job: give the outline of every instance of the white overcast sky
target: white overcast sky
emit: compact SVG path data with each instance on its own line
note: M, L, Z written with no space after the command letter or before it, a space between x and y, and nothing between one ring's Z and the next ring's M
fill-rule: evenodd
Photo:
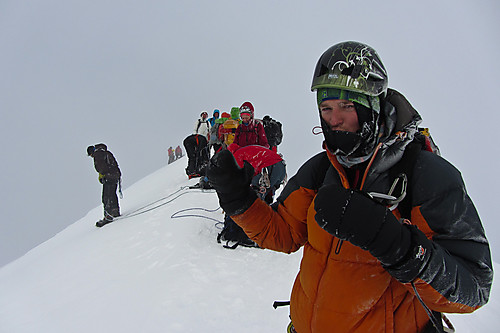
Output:
M1 0L0 6L0 134L2 149L1 177L0 266L14 259L75 221L100 204L101 187L91 161L85 154L87 145L104 142L115 155L123 171L123 186L127 187L165 164L167 147L179 145L191 132L195 121L202 109L212 113L214 107L226 111L248 99L254 104L257 118L269 114L284 123L285 138L281 147L291 176L304 161L321 149L321 138L311 135L311 128L319 123L314 95L309 91L313 69L321 53L335 43L355 39L373 46L379 53L389 73L389 85L405 94L424 119L423 125L429 127L444 156L461 170L470 194L483 220L494 253L500 255L499 227L496 220L499 156L498 148L500 53L500 2L495 0L373 1L263 1L224 1L38 0Z

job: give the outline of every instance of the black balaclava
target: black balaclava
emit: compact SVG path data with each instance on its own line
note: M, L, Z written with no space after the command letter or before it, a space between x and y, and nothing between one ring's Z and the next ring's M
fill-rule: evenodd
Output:
M355 92L331 88L318 89L317 101L319 105L322 101L330 99L345 99L353 102L357 113L360 129L355 133L343 131L332 130L328 124L323 119L320 114L321 125L327 148L333 153L338 156L340 163L347 167L366 161L372 154L377 143L378 121L378 116L380 108L378 97L374 97Z

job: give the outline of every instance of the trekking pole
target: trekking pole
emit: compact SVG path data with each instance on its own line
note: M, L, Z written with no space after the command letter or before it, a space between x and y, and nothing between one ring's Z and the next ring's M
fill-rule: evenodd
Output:
M290 305L290 301L274 301L273 306L274 309L278 309L276 308L283 306L288 306Z

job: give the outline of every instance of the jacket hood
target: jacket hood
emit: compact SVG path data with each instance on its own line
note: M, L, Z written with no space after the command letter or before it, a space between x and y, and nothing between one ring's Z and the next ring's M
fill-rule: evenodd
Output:
M253 105L249 102L247 101L242 104L239 109L240 113L240 115L244 113L250 114L251 119L255 118L254 117L254 109Z
M369 173L381 173L389 169L400 160L406 147L414 138L415 134L422 119L418 113L403 95L397 91L389 88L386 95L381 101L381 108L379 117L376 128L377 138L374 142L374 145L370 147L371 151L367 156L359 157L345 156L337 155L338 161L343 165L348 168L370 159L378 146L378 150Z
M220 118L216 119L215 122L217 124L221 124L223 123L227 120L231 118L231 115L229 113L225 112L223 112Z
M236 120L239 119L240 115L240 111L238 107L232 107L230 113L231 111L231 118Z
M407 145L414 139L415 135L418 131L418 127L422 120L419 114L402 94L397 91L389 88L386 97L383 99L381 107L381 122L379 134L380 138L379 141L380 147L374 160L373 167L370 173L380 173L386 171L394 165L400 160Z

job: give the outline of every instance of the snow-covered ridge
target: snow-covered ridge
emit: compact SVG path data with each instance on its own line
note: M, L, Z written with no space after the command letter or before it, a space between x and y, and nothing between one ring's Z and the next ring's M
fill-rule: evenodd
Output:
M123 215L152 203L148 208L157 207L153 210L114 222L99 229L93 225L102 216L102 208L98 207L51 239L32 250L24 256L0 269L0 332L12 333L29 332L94 332L284 332L289 320L287 307L274 310L272 304L274 300L288 300L291 288L300 263L301 252L290 255L252 248L225 249L215 241L220 226L214 219L222 222L223 218L215 193L184 189L198 180L187 180L184 171L186 160L182 158L148 176L125 190L121 206ZM489 304L472 315L448 315L459 332L496 332L496 317L500 308L494 288Z

